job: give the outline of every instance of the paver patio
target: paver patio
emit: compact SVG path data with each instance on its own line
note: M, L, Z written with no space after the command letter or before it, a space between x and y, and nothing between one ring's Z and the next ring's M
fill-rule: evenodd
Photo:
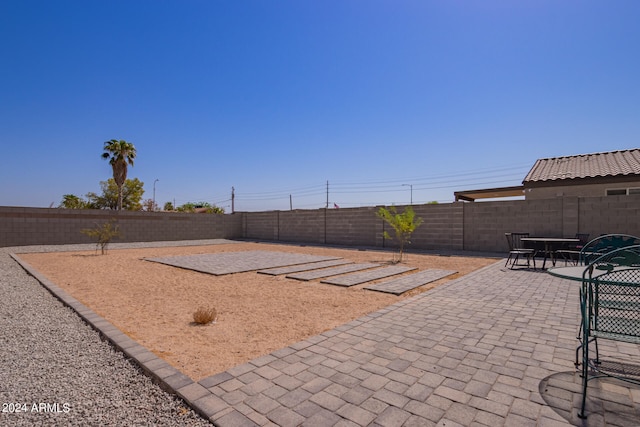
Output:
M200 381L218 400L221 408L210 415L218 426L235 426L250 422L256 425L353 426L541 426L584 425L576 415L581 382L573 365L578 321L578 284L540 272L501 269L503 261L324 333ZM593 380L588 406L589 416L584 426L640 426L640 389L606 380ZM640 356L637 346L603 342L602 352Z
M640 387L603 379L591 381L586 421L577 418L581 383L574 366L578 318L578 283L554 277L540 271L504 269L502 260L494 264L336 328L194 383L108 324L44 278L38 279L91 322L114 342L125 340L118 345L132 358L145 366L145 370L172 388L202 414L219 426L400 426L635 426L640 425ZM640 360L640 350L637 345L602 341L599 348L604 355L617 354L624 358Z

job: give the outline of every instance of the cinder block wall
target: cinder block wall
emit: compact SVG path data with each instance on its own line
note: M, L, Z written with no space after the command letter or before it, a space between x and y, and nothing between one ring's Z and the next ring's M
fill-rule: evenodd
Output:
M533 236L558 237L571 237L578 233L588 233L592 239L602 234L619 233L640 236L640 195L621 196L589 197L582 198L574 197L533 200L503 201L472 203L464 203L464 249L469 250L492 251L507 251L507 245L504 232L528 232Z
M622 233L640 236L640 195L583 198L576 197L467 203L459 202L444 204L414 206L415 214L423 219L423 223L412 236L411 248L418 249L464 250L477 251L506 252L508 248L504 232L527 232L534 236L557 237L571 237L578 233L589 233L592 238L605 233ZM358 246L397 247L397 242L382 238L384 230L393 236L393 230L375 215L379 207L303 211L303 210L275 212L245 213L247 223L253 225L246 228L245 237L249 238ZM405 206L397 206L398 211L404 210Z
M583 198L579 199L579 207L578 220L580 229L590 233L592 237L596 237L601 234L616 233L629 234L636 236L640 236L640 195L629 195L627 196L609 196L590 198Z
M294 211L282 211L278 212L278 221L277 226L279 230L279 240L292 242L325 243L325 220L326 210L296 210Z
M508 251L507 241L504 236L505 232L527 232L534 236L557 237L564 237L563 222L562 199L545 199L530 201L523 200L511 201L468 203L464 203L464 246L465 250L490 251Z
M0 207L0 246L13 246L47 244L88 243L93 241L79 231L116 218L121 229L123 242L180 240L222 238L240 238L292 242L301 242L350 246L397 247L397 243L382 238L384 230L393 235L393 230L375 215L379 207L234 213L230 215L189 214L156 212L127 212L6 207ZM529 232L532 236L569 237L579 233L589 233L592 238L604 233L621 233L640 236L640 195L579 198L575 197L530 200L414 205L415 214L424 221L413 235L411 249L461 250L506 252L507 245L504 232ZM401 212L406 206L397 206Z
M278 221L279 211L271 211L267 212L253 212L243 214L243 232L240 237L251 239L274 240L280 240L279 233L279 219Z
M416 216L422 218L423 222L412 236L411 241L411 247L423 249L431 249L464 250L464 203L458 201L457 203L441 204L432 204L413 206ZM385 228L390 228L385 223ZM393 235L392 229L389 234Z
M324 210L326 213L327 224L326 229L326 244L364 246L378 246L377 243L382 234L382 220L376 217L377 208L371 207L363 208L348 208Z
M121 235L114 242L165 241L178 240L224 238L234 238L242 236L242 215L219 215L152 212L135 212L125 211L121 212L101 210L78 210L35 208L0 207L0 247L30 245L88 243L94 242L91 238L81 233L82 229L94 228L114 218L117 222Z

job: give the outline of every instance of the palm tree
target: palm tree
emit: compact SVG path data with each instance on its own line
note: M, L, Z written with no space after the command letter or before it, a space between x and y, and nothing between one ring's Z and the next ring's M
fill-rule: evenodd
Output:
M75 195L71 194L65 194L62 201L59 206L60 208L73 209L83 209L87 208L87 202Z
M128 165L133 166L133 162L136 155L136 150L133 144L123 140L113 139L104 143L104 152L101 156L105 159L109 159L109 162L113 170L113 177L118 188L118 210L122 210L123 198L123 187L127 177L127 171Z

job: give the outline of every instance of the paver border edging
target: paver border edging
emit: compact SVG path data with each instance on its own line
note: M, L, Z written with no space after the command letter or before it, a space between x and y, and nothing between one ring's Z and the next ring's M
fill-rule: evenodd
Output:
M252 421L198 383L154 354L149 350L129 337L111 323L83 304L44 276L15 253L10 253L11 258L15 261L31 276L62 303L76 312L82 319L141 369L153 382L157 384L165 391L179 397L198 414L215 425L217 419L229 415L246 425L255 425Z

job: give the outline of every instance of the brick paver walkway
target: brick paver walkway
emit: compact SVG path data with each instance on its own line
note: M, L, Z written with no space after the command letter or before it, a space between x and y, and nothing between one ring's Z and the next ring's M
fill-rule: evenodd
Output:
M218 426L263 425L298 426L546 426L583 425L576 415L580 388L573 364L578 320L578 284L539 272L502 269L503 261L344 325L200 381L201 385L213 394L206 399L212 419ZM595 379L589 405L591 413L585 425L640 426L640 390ZM621 347L611 343L609 350L638 353L637 347Z

